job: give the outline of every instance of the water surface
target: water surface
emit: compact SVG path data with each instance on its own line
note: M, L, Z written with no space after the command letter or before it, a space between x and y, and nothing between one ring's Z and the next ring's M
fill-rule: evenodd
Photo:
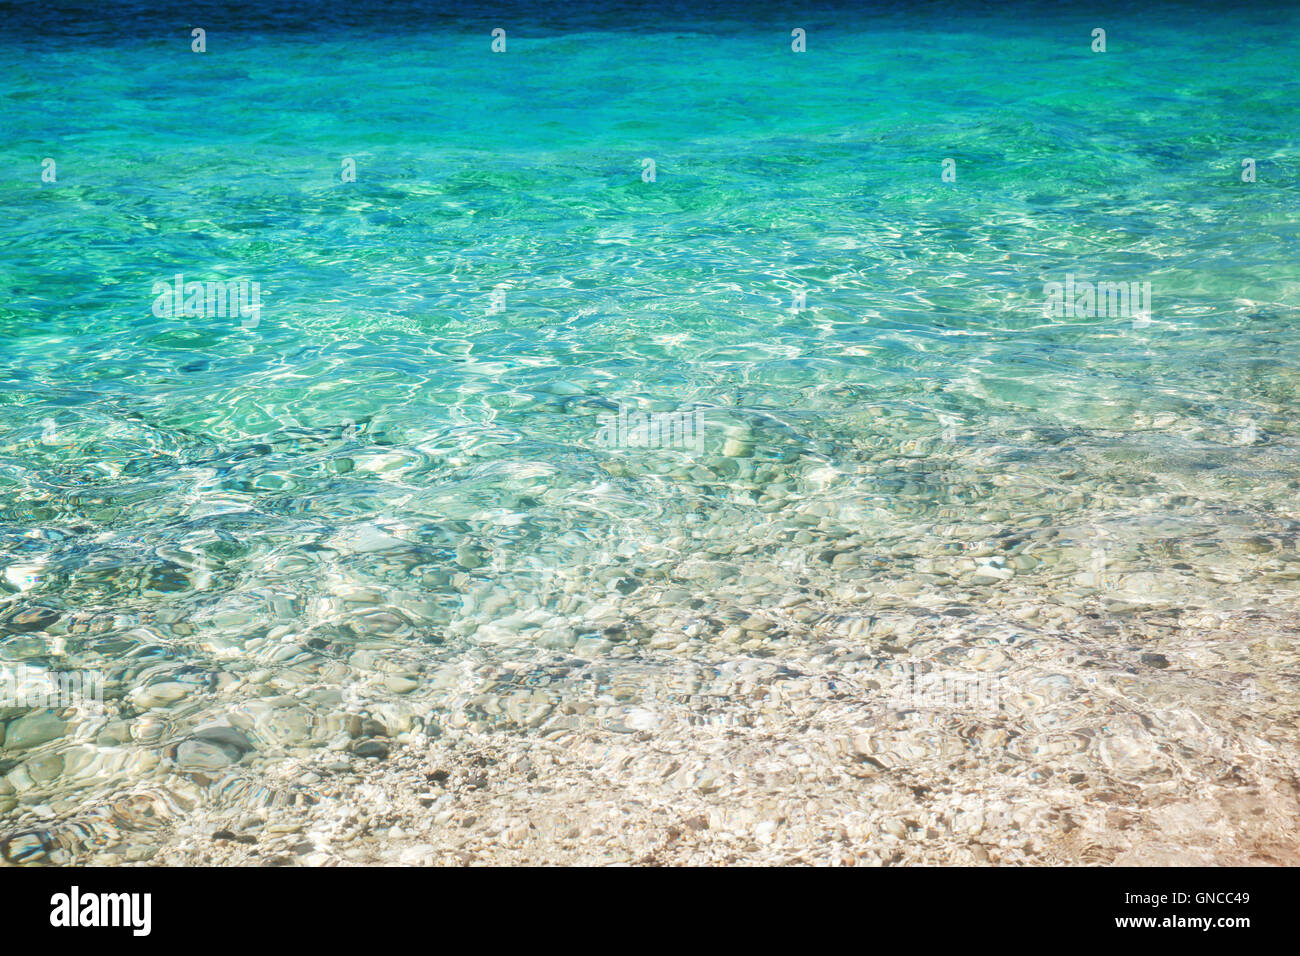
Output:
M712 719L699 703L744 672L764 684L834 668L862 709L849 721L897 742L911 764L947 766L952 744L979 749L961 707L896 721L868 684L913 661L999 679L1005 757L1031 787L1055 769L1083 772L1090 787L1159 785L1186 794L1230 771L1283 776L1294 764L1300 266L1297 262L1297 14L1283 7L1234 12L1161 4L1076 15L1047 6L950 4L804 12L598 5L555 11L327 5L304 12L189 5L181 12L7 7L0 42L0 629L0 668L103 675L104 705L40 708L0 700L0 829L9 861L123 860L199 807L246 808L312 798L312 786L273 775L285 760L325 749L363 760L369 743L440 733L619 734ZM186 279L259 282L259 318L154 315L154 282ZM1152 316L1053 316L1044 309L1044 283L1084 280L1152 283ZM703 448L640 448L601 444L601 415L701 411ZM207 53L190 52L194 26L206 28ZM1091 52L1092 28L1107 29L1107 52ZM793 28L806 29L807 53L791 52ZM492 28L506 29L507 52L492 53Z

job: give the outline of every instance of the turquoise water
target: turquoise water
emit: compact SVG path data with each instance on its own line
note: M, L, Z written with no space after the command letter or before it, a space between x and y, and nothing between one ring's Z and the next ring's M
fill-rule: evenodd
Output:
M577 733L563 699L595 663L633 673L771 659L808 668L862 621L933 622L954 606L1053 643L1051 627L1102 627L1092 654L1124 669L1154 640L1169 660L1185 648L1171 620L1253 614L1282 625L1295 596L1300 328L1298 14L1282 7L1241 14L1176 6L1081 15L1022 5L941 5L793 14L765 8L744 15L607 6L538 15L523 7L436 15L350 7L295 14L196 7L176 15L10 10L0 50L0 544L0 665L103 674L101 708L0 707L0 826L12 861L97 858L199 805L297 799L265 783L269 765L334 744L349 712L377 715L391 737L437 728ZM154 282L185 279L258 282L261 315L156 316ZM1081 280L1151 283L1151 316L1050 315L1043 284ZM640 448L599 442L602 417L622 410L702 414L703 447ZM1255 659L1207 648L1177 679L1215 689L1250 677L1294 700L1290 645ZM1248 702L1232 712L1261 735L1284 723ZM949 619L939 646L973 647ZM190 52L190 27L206 28L207 53ZM1092 28L1107 29L1107 52L1090 51ZM807 53L791 52L794 27L807 30ZM1090 703L1072 720L1105 722Z

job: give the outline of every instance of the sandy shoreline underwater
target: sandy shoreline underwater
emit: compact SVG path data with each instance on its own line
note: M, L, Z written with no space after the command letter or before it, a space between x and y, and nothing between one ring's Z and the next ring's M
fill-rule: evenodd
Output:
M984 610L918 620L906 609L830 625L817 613L803 626L795 615L812 601L771 609L766 626L795 633L814 653L801 665L746 653L709 667L612 659L592 661L555 653L548 666L563 694L542 693L538 663L462 662L441 712L412 720L384 707L358 708L326 747L265 762L254 774L228 767L175 779L165 796L147 786L123 788L105 810L64 821L60 833L85 837L76 861L162 865L768 864L869 865L936 864L1295 864L1300 838L1293 715L1278 708L1276 725L1249 720L1247 714L1277 707L1269 686L1243 683L1241 700L1222 694L1195 676L1195 657L1228 648L1244 661L1290 647L1291 624L1262 614L1246 620L1213 612L1182 620L1131 613L1098 597L1077 612L1058 606L1013 626ZM895 662L945 659L967 669L938 674L998 673L997 701L927 683ZM135 832L114 824L123 804L133 806ZM74 859L57 848L47 862Z

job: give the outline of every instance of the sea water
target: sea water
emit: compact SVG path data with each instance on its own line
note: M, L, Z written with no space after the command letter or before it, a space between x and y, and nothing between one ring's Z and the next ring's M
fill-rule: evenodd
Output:
M1164 3L1076 12L1020 3L718 7L619 3L472 7L192 4L164 14L126 3L7 7L0 31L0 833L9 862L118 861L197 812L311 799L311 788L274 769L325 752L361 762L445 734L622 734L753 719L750 689L822 674L853 702L840 727L917 766L947 767L986 730L1029 785L1066 768L1100 789L1120 783L1188 791L1243 763L1281 777L1296 764L1294 607L1300 573L1300 262L1296 11L1279 5L1238 12Z

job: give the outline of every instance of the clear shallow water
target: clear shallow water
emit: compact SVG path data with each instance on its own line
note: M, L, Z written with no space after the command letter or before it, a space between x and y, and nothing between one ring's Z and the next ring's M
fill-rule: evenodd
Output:
M654 728L748 668L772 681L860 659L882 675L902 659L996 673L1027 776L1068 750L1069 768L1141 784L1177 779L1190 788L1243 758L1292 767L1298 395L1296 14L1282 9L1241 16L1175 7L1081 17L1021 7L734 16L603 7L540 18L518 9L489 14L195 12L169 18L125 9L111 24L12 10L0 46L0 334L0 538L2 666L103 673L103 709L5 707L0 802L11 861L103 857L198 806L311 799L310 787L268 783L270 768L296 754L410 733L497 729L550 734ZM153 283L173 277L259 281L261 321L155 317ZM1045 315L1043 285L1066 278L1152 283L1152 320ZM599 416L618 409L704 410L704 449L603 448ZM1187 709L1234 744L1176 773ZM917 763L948 758L912 728L883 722ZM1070 676L1082 656L1125 688L1105 696ZM925 729L945 733L971 715L937 711ZM206 26L208 53L189 52L189 25ZM1108 53L1088 50L1093 26L1108 29ZM792 27L808 30L808 53L790 52ZM508 52L491 54L489 31L507 29ZM1242 158L1258 160L1258 182L1241 182ZM42 158L56 159L57 183L41 183ZM1065 690L1017 696L1058 676ZM356 160L357 182L339 181L345 157Z

